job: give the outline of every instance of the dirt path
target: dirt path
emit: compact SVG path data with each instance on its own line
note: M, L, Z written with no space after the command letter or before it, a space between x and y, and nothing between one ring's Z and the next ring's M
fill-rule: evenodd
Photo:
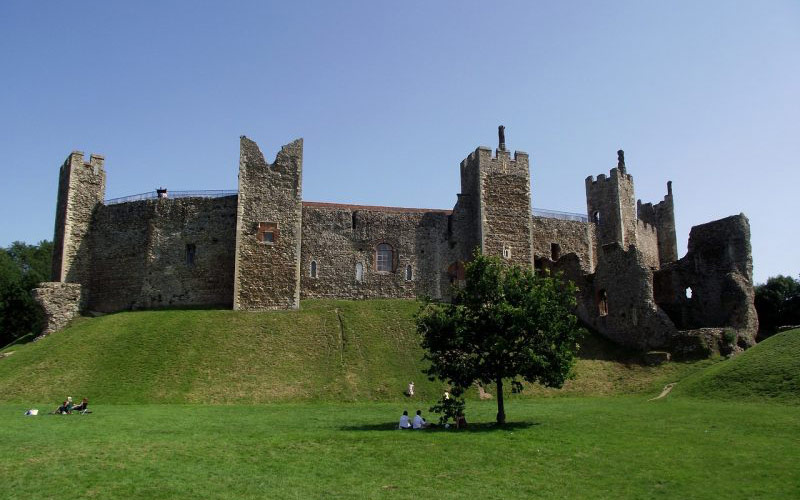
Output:
M662 391L657 397L649 399L648 401L652 401L660 399L666 397L671 391L675 385L675 383L670 383L665 386Z

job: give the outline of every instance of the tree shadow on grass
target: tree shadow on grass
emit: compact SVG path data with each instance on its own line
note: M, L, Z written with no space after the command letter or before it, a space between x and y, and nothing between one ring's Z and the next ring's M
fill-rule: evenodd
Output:
M448 432L463 433L517 431L541 425L539 422L510 422L501 426L493 422L482 422L478 423L470 423L466 429L457 429L453 426L446 428L437 424L436 426L424 429L421 431L427 433L434 432ZM343 426L339 430L350 431L399 431L397 422L388 422L386 423ZM406 432L414 433L421 432L418 430L411 430Z

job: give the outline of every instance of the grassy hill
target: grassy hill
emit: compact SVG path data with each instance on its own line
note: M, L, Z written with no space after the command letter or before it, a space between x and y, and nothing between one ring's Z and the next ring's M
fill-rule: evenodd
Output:
M700 372L690 375L676 387L676 393L705 398L739 400L770 401L785 403L800 404L800 328L778 334L763 341L752 348L728 360L715 364Z
M419 303L405 300L341 301L304 301L299 311L247 312L224 310L171 310L128 312L77 320L71 327L35 343L9 348L14 353L0 360L0 402L58 402L68 395L79 398L87 395L93 403L258 403L282 401L350 401L401 400L409 380L415 382L419 400L434 401L445 388L439 383L429 382L421 372L425 365L412 318ZM576 379L569 381L563 390L535 388L518 397L562 395L605 395L658 390L663 386L704 365L672 363L659 367L648 367L628 361L631 355L600 339L591 337L585 339Z

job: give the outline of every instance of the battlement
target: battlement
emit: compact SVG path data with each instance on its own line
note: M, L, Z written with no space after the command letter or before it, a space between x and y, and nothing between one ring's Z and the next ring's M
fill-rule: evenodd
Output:
M529 154L523 151L514 151L513 158L510 151L502 149L496 149L494 152L489 148L485 146L479 146L476 150L468 155L460 164L462 176L469 170L477 169L487 173L495 173L512 174L528 176L529 162Z
M596 179L590 175L585 179L586 187L602 185L609 182L623 180L629 182L633 182L633 177L632 175L617 167L610 169L608 177L606 174L599 174Z
M105 159L104 155L96 153L91 154L88 163L85 159L85 154L83 151L73 150L65 161L62 168L68 165L71 166L82 166L103 168Z
M654 235L657 233L657 228L649 223L644 221L638 218L636 222L637 228L637 233L641 233L643 231L650 233Z

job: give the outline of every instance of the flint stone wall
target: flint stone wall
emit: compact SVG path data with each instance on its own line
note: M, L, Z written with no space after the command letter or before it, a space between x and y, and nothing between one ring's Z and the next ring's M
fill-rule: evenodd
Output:
M218 198L190 198L145 200L98 207L92 228L92 275L88 307L93 311L108 312L128 309L191 306L199 305L231 307L232 301L237 196ZM194 247L192 258L188 255L190 244Z
M41 335L46 335L62 329L73 319L79 316L85 305L85 298L82 285L75 283L53 282L44 282L32 291L33 298L42 308L44 315L44 323Z
M552 260L552 244L559 244L561 257L571 254L575 254L579 261L580 269L587 273L594 272L594 223L575 221L532 216L532 229L535 259L547 259Z
M685 257L655 273L655 300L681 329L695 329L703 327L730 327L736 330L741 345L754 345L758 327L758 320L754 305L754 288L752 282L752 262L749 221L744 215L740 214L693 227L690 232L688 251ZM691 289L691 297L687 297L687 289Z
M301 260L301 298L413 298L423 295L441 299L443 286L446 282L447 252L446 238L449 212L445 211L408 210L379 207L337 206L328 204L305 203L303 210L303 228ZM376 247L383 243L391 245L393 252L393 271L380 273L376 268ZM356 264L361 264L361 280L356 279ZM316 262L316 277L312 277L311 262ZM406 275L409 265L411 269L411 279Z

